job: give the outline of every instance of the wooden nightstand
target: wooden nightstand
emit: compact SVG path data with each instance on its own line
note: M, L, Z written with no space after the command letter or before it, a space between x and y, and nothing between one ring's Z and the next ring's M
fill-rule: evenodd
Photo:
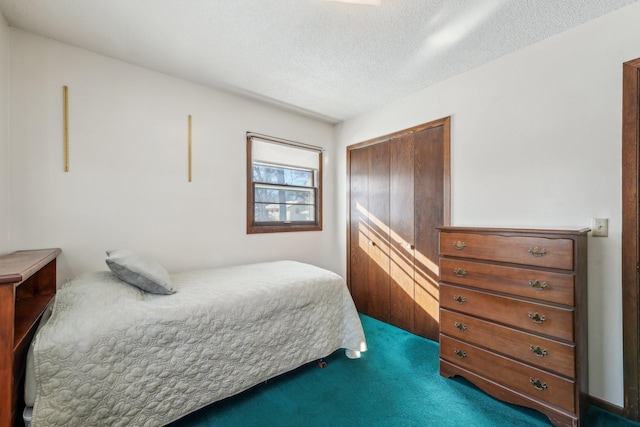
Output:
M24 374L27 351L41 315L56 294L56 259L61 249L51 249L20 251L0 257L0 427L10 427L22 424L21 414L23 403Z

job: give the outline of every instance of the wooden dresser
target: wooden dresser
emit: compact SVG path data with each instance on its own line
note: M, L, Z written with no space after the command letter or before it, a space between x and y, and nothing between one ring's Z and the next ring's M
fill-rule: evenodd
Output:
M586 413L588 401L587 308L587 229L555 230L440 227L440 374L445 377L462 376L496 398L543 412L556 426L579 426Z
M0 427L8 427L22 425L23 389L26 354L39 319L56 292L56 259L61 249L43 249L45 250L20 251L0 257Z

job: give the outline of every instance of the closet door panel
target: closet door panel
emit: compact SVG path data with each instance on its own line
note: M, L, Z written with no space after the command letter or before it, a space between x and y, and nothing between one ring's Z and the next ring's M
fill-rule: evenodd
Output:
M358 311L417 334L437 341L439 337L439 273L438 268L439 234L436 228L449 223L449 118L440 120L367 141L348 147L350 204L348 278L351 291Z
M414 139L412 133L395 138L390 141L390 193L391 197L390 210L390 285L391 323L406 330L413 332L414 328L414 241Z
M369 288L368 272L369 260L368 210L369 192L369 160L370 154L367 149L351 150L350 157L350 225L349 229L350 237L349 282L353 299L358 310L366 314L368 312Z
M386 322L390 322L390 312L389 241L389 141L369 146L370 153L369 162L369 192L368 215L369 257L368 277L369 285L368 306L369 310L368 314L373 317Z
M444 160L444 130L441 125L414 133L415 155L415 235L416 301L415 310L416 333L434 340L438 340L439 328L439 293L438 278L439 240L437 227L444 225L444 198L443 194Z

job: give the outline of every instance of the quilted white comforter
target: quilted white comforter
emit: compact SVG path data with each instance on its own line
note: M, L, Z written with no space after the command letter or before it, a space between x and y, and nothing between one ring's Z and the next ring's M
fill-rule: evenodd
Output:
M366 349L364 334L351 297L342 279L333 273L311 265L290 261L274 262L175 274L171 276L178 293L169 296L147 294L118 280L109 272L90 273L65 284L57 294L51 318L38 332L33 350L36 391L32 427L57 426L158 426L166 424L213 402L238 393L268 379L343 348L356 355Z

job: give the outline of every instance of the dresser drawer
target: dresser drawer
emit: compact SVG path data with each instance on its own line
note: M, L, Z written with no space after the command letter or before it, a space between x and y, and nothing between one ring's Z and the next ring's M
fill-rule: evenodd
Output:
M575 346L517 330L458 313L443 309L440 314L441 333L457 339L462 340L549 371L574 379L576 374L574 363L575 353Z
M569 239L520 236L448 232L440 232L440 255L486 260L569 270L574 269L573 250L573 240Z
M497 265L458 259L440 258L440 275L441 281L469 286L541 300L570 306L574 306L574 284L575 276L572 272L563 273Z
M503 296L442 283L440 290L440 307L511 326L531 332L571 342L575 341L573 328L574 322L574 310Z
M440 358L505 386L571 412L575 412L575 401L576 389L575 382L502 356L461 341L442 335L440 345Z

